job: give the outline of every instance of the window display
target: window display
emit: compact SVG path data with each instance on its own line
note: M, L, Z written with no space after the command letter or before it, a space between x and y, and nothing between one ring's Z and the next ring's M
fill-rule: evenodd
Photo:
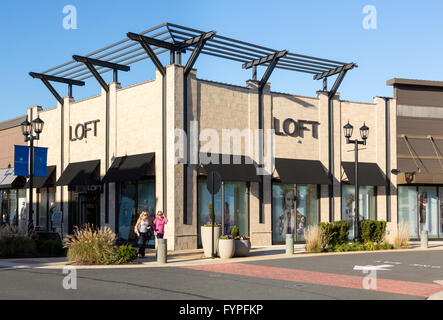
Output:
M141 212L146 211L148 212L150 221L152 222L155 216L156 199L155 190L155 181L144 181L137 183L121 183L120 186L119 207L118 220L118 234L121 239L132 242L138 241L137 237L134 231L134 227Z
M359 221L368 220L376 220L376 205L375 186L359 186ZM342 184L342 220L348 221L350 228L348 237L353 240L354 236L355 212L355 186L347 184Z
M419 220L419 231L428 231L428 238L438 238L438 230L437 199L437 187L418 187L418 198Z
M239 229L239 233L242 235L249 235L249 221L248 198L248 190L246 182L224 182L218 193L214 197L214 206L215 222L218 224L223 224L222 233L226 234L230 234L232 228L235 224ZM198 222L199 226L211 222L210 215L212 201L212 197L207 188L205 178L198 179ZM200 228L198 228L198 245L201 246ZM222 201L222 195L224 198Z
M318 204L317 185L306 185L284 184L274 183L272 189L273 200L272 203L272 209L273 221L272 226L273 242L277 244L285 242L286 234L294 234L296 241L304 241L304 232L308 226L317 224L319 215Z
M406 222L408 225L410 238L418 238L417 210L417 191L415 186L398 186L398 223Z

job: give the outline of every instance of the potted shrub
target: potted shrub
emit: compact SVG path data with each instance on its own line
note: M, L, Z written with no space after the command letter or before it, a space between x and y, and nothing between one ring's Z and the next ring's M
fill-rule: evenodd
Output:
M212 221L214 220L212 214L212 204L209 204L208 206L210 218L210 222L207 223L202 226L201 227L201 240L204 252L204 256L207 257L212 257L212 243L211 239L212 235ZM215 253L217 253L218 247L218 241L220 237L221 233L221 225L219 224L215 224L214 227L214 249Z
M248 255L251 248L251 245L250 238L246 236L240 236L239 233L239 228L236 226L234 226L231 231L231 236L234 240L235 244L235 251L234 256L239 257L243 257Z
M221 236L219 240L219 244L218 248L219 252L219 255L221 259L229 259L233 257L235 252L235 240L230 236Z

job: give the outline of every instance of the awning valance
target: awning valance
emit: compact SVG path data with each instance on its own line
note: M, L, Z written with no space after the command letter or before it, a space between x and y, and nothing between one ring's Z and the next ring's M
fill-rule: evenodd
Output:
M23 188L26 182L26 178L21 176L15 176L14 173L14 168L8 168L6 169L0 169L0 189L18 189Z
M259 182L261 177L257 175L256 163L248 156L242 156L215 154L210 155L204 154L203 155L204 158L200 157L200 162L205 162L201 160L211 157L211 162L207 164L202 164L202 167L199 168L199 175L206 175L212 171L217 171L220 175L223 181L242 181Z
M141 178L155 175L155 153L144 153L146 154L130 155L131 156L118 157L114 160L111 166L106 174L102 180L103 183L113 182L134 181L140 180Z
M48 166L47 169L47 177L34 177L33 180L33 188L39 188L50 187L55 186L56 180L56 166ZM29 184L30 184L29 180L25 183L25 188L29 188Z
M96 185L100 184L99 173L100 160L94 160L90 161L80 162L74 163L70 163L64 171L59 179L56 184L58 186L63 186L70 185L68 186L83 185Z
M320 161L314 160L286 159L288 158L275 158L275 168L281 181L284 183L303 184L332 184L329 178L326 170Z
M377 186L386 186L386 180L384 175L382 171L379 166L375 163L370 163L358 162L358 185ZM350 184L355 184L355 162L342 162L342 166Z

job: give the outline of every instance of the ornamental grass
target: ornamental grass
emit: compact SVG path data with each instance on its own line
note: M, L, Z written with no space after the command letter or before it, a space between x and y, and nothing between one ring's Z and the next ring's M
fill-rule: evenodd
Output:
M118 245L116 245L117 235L108 227L97 229L87 224L85 227L81 228L76 227L73 235L68 235L64 241L64 245L68 250L67 255L68 261L78 264L104 264L106 265L119 263L120 258Z
M326 243L325 235L322 229L319 225L314 225L312 226L308 226L308 227L305 232L304 236L306 243L306 251L309 252L320 252L325 248L327 244Z
M407 222L403 221L404 222L399 223L397 227L397 229L394 233L393 244L395 249L404 248L408 248L409 244L409 226Z

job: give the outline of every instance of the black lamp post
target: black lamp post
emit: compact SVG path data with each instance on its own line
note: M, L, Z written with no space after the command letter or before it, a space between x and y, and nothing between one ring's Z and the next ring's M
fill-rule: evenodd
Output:
M27 119L21 124L22 132L25 138L24 141L26 142L30 142L30 169L29 176L30 202L29 200L30 205L29 214L28 229L28 233L31 234L34 228L33 221L33 188L34 166L34 140L39 140L39 137L42 132L44 126L44 122L38 117L30 122Z
M354 231L354 239L359 239L359 196L358 173L358 144L366 145L366 141L368 137L369 133L369 128L364 124L360 129L360 133L362 140L357 139L353 140L350 139L352 135L353 131L353 127L349 122L343 127L347 145L348 144L354 144L355 148L355 200L354 198L355 204Z

